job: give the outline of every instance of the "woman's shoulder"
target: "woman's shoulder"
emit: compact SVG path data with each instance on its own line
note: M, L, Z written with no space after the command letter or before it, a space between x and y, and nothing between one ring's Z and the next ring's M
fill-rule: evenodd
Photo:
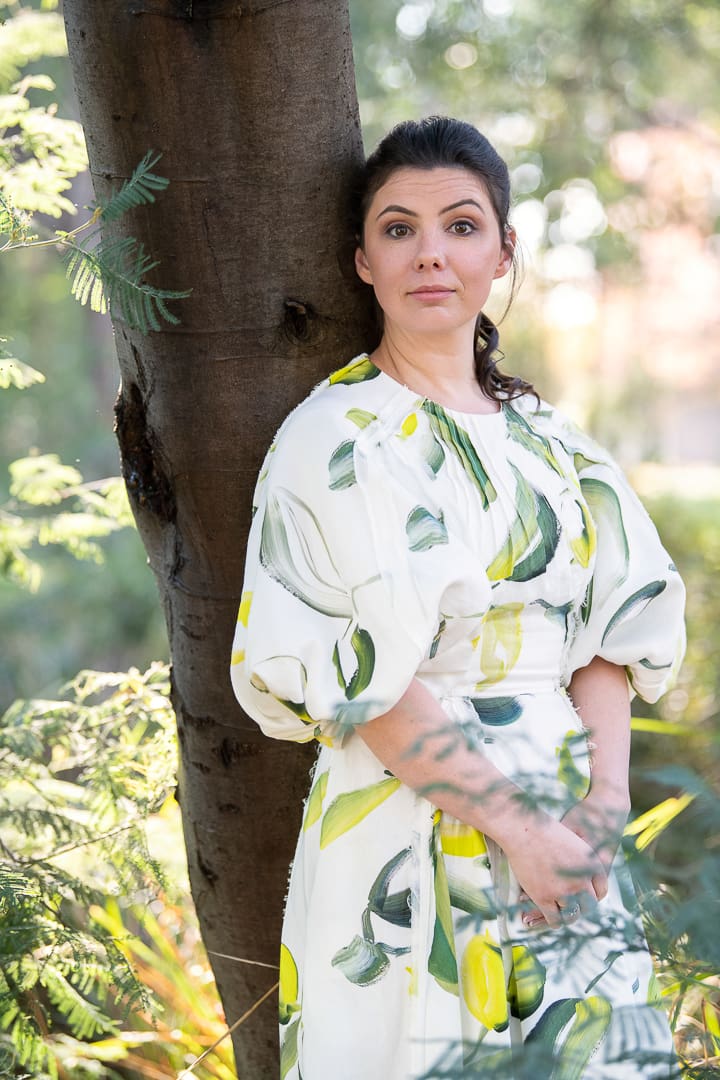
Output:
M282 424L273 441L273 448L307 442L324 445L349 437L386 414L393 405L398 385L383 377L380 369L375 366L365 352L329 374L295 407Z

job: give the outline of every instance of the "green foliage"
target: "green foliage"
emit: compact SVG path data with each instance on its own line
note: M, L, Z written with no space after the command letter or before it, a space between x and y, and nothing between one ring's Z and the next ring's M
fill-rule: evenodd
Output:
M151 167L160 157L149 152L131 176L110 199L106 207L97 207L89 220L71 231L55 230L53 241L42 241L29 235L30 221L18 212L9 191L4 191L0 205L0 235L5 232L7 238L0 251L8 251L22 247L52 244L62 252L67 264L66 274L71 281L71 293L83 306L88 303L93 311L121 316L129 326L143 332L161 329L160 318L177 326L179 319L169 311L166 301L186 297L190 292L162 289L147 283L146 278L159 264L148 256L143 246L131 237L120 238L104 237L98 222L112 223L135 207L156 201L153 192L164 190L168 180L151 172ZM79 234L89 229L88 234L78 241ZM49 213L47 207L34 207Z
M17 460L10 465L12 499L0 508L0 574L16 584L34 591L39 587L42 576L42 567L29 553L35 545L61 547L77 558L102 562L102 551L96 541L132 523L132 517L123 483L118 476L85 484L80 473L74 467L63 465L56 454L44 454ZM32 512L38 508L59 506L67 508L53 513Z
M43 57L67 54L62 18L52 11L35 11L20 7L0 28L0 252L31 246L52 245L64 253L73 296L96 312L112 314L143 333L161 328L160 318L175 325L179 320L169 311L166 301L186 297L188 292L160 289L145 280L157 264L133 238L101 238L100 221L110 225L132 209L155 201L155 193L167 187L167 180L151 173L160 156L149 151L128 180L112 196L105 207L97 207L91 218L71 231L57 229L50 239L38 239L46 230L32 215L41 214L56 218L78 212L74 203L63 194L70 188L72 179L87 168L87 157L81 124L58 116L56 104L31 105L28 95L35 92L53 93L56 83L45 74L29 74L19 78L25 64ZM90 229L81 241L77 236Z
M63 213L76 214L76 206L63 194L70 188L72 179L87 168L87 157L82 129L79 122L58 117L55 103L34 105L27 96L36 92L53 93L55 82L45 74L28 74L21 78L22 69L41 58L65 56L67 51L62 17L55 12L16 7L12 15L0 27L0 188L2 195L0 206L0 234L9 232L13 243L28 241L27 220L21 212L45 214L58 219ZM8 216L13 226L8 228Z
M1 346L8 339L0 338L0 389L7 389L12 386L19 389L25 389L31 385L45 381L45 376L40 372L19 360Z
M66 51L62 19L56 14L19 8L0 28L0 48L4 59L0 65L0 241L0 252L49 244L64 251L73 296L99 313L110 311L143 332L160 329L160 318L176 325L180 321L169 310L166 302L189 294L150 286L145 279L157 265L133 238L103 238L99 222L112 223L133 208L155 201L155 193L166 189L168 181L151 172L160 157L149 152L104 208L97 207L89 220L72 231L55 230L52 240L40 240L30 232L36 212L58 217L64 212L76 213L76 206L61 194L87 163L82 127L76 122L59 119L55 104L32 108L27 95L34 91L54 92L56 83L44 74L29 74L8 86L27 62L49 55L64 55ZM101 551L96 540L133 521L117 480L107 480L84 486L79 472L61 464L56 454L35 455L11 463L10 502L0 508L0 576L33 591L38 588L42 570L27 552L34 544L60 546L78 558L101 561ZM26 388L45 379L41 373L0 348L0 388ZM25 508L58 505L65 501L72 509L53 515L28 515Z
M155 202L154 192L165 190L169 183L167 179L153 174L151 170L159 160L161 155L148 152L134 172L130 181L122 186L119 190L103 208L101 214L102 220L106 222L115 221L131 210L141 205Z
M159 264L146 254L143 245L131 238L99 242L91 249L68 242L67 265L67 277L72 278L71 293L83 305L89 302L92 310L103 314L110 310L115 316L120 315L128 325L145 333L150 329L157 331L161 329L160 318L176 326L180 320L170 312L166 305L166 300L187 297L189 292L161 289L147 285L144 280L147 274Z
M682 723L688 733L682 744L682 761L702 776L711 777L718 772L718 721L720 717L720 671L716 659L720 652L720 630L715 583L720 572L720 497L695 498L669 493L643 499L686 584L688 643L686 658L675 689L652 708L640 702L635 708L643 717L658 718L662 725ZM658 740L656 730L635 731L633 739L637 759L650 769L661 768L674 753L665 740ZM655 794L649 787L638 784L635 803L646 808L654 799ZM685 849L682 837L678 836L676 857L681 860Z
M93 312L120 314L127 324L145 333L150 329L157 331L161 329L159 317L176 326L180 320L167 309L166 300L187 297L189 292L161 289L148 285L145 279L158 264L147 255L142 244L131 238L102 238L101 228L92 230L80 244L73 240L79 230L69 233L56 231L59 241L66 249L67 275L71 282L71 294L83 305L89 302ZM131 176L110 199L106 206L97 208L88 226L99 220L107 224L117 220L132 209L155 201L154 192L165 190L168 180L150 171L161 157L149 151Z
M83 1041L118 1031L110 1010L112 1003L121 1003L125 1011L147 1003L147 995L116 939L92 913L104 905L108 895L122 895L140 902L150 882L156 888L162 874L147 850L144 828L148 815L161 808L175 785L175 736L167 667L157 664L143 674L136 671L121 674L81 672L57 700L16 701L0 720L0 994L0 1065L15 1061L36 1076L58 1076L54 1043L59 1032Z

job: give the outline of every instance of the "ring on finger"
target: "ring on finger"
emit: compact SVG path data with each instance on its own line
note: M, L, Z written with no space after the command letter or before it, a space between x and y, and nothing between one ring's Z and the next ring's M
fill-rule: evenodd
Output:
M575 921L581 915L581 908L579 903L578 903L566 908L560 908L560 918L563 923L570 923Z

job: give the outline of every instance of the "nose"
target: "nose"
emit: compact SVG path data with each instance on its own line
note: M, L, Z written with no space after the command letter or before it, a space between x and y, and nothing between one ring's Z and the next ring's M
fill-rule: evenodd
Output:
M440 237L436 232L420 234L414 260L414 268L419 271L430 269L442 269L446 264L446 257Z

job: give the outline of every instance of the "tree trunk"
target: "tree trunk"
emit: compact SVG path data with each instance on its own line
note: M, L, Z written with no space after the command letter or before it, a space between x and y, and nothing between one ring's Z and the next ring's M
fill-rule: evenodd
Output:
M156 204L133 212L113 228L141 240L161 265L154 280L164 288L193 289L191 297L173 305L182 325L144 336L113 320L122 380L116 411L122 466L139 529L157 580L168 627L181 755L180 798L194 900L230 1025L275 982L277 972L219 957L217 953L276 965L282 903L313 752L306 747L267 741L235 705L228 677L229 654L241 584L252 491L261 459L281 419L323 375L369 344L371 313L354 280L342 201L349 170L362 156L347 7L335 0L249 0L64 0L68 42L97 199L102 203L151 148L164 155L156 170L171 180ZM276 999L273 994L237 1031L234 1042L239 1077L257 1080L277 1075Z

